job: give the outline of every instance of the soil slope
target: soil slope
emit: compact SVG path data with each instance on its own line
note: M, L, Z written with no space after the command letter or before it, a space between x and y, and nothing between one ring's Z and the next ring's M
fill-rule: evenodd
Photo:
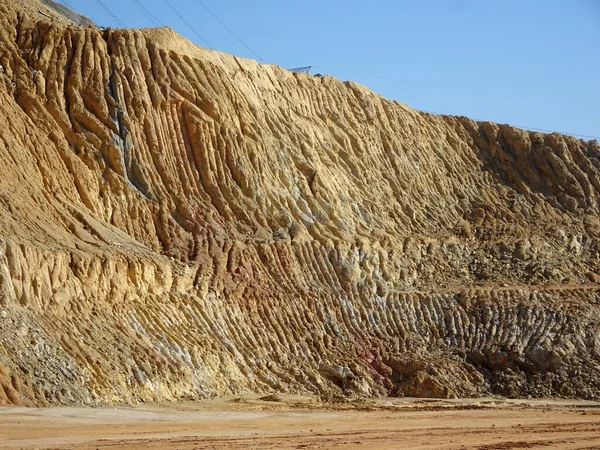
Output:
M355 83L289 71L197 47L168 29L122 30L77 27L36 1L0 0L0 395L0 404L87 404L185 399L253 392L282 392L356 396L401 395L433 397L475 396L484 394L594 397L600 394L599 248L600 144L557 134L544 134L458 117L430 115L386 99Z

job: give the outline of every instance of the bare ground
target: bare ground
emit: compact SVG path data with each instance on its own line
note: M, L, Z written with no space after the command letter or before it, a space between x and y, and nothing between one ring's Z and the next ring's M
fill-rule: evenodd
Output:
M223 399L173 405L108 408L56 408L42 409L0 408L0 448L5 449L225 449L229 448L254 449L475 449L481 450L538 448L551 449L600 449L600 403L551 401L511 401L488 399L447 401L429 400L392 400L322 403L318 398L277 396L266 401L253 398Z

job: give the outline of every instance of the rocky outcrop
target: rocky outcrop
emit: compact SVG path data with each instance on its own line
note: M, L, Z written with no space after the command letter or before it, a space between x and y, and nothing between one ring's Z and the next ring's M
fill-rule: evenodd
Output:
M53 0L40 0L43 5L45 5L55 11L74 24L80 26L92 26L94 25L93 21L89 18L72 10L64 5Z
M599 248L600 145L557 134L548 135L457 117L429 115L385 99L355 83L301 74L198 48L168 29L121 30L74 27L36 14L36 9L0 0L0 157L3 163L0 190L0 403L32 404L161 401L248 392L285 392L448 397L495 393L510 396L575 396L593 398L600 394Z

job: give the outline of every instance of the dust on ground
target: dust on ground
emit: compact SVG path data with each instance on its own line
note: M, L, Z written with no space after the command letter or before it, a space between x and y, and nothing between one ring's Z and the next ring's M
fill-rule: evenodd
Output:
M546 449L600 449L600 403L587 401L478 399L470 400L383 399L349 401L344 399L272 395L223 398L190 403L93 408L50 408L46 409L0 408L0 449L173 449L188 450L237 448L242 449L474 449L480 450L541 448Z

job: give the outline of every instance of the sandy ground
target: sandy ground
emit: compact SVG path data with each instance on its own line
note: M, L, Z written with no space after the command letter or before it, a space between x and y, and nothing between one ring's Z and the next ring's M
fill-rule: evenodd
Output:
M448 401L424 400L385 400L322 404L316 399L305 397L276 397L266 401L254 398L210 400L196 403L110 408L56 408L44 409L0 408L0 449L230 449L476 449L480 450L541 448L546 449L600 449L600 403L549 401L511 401L487 399Z

